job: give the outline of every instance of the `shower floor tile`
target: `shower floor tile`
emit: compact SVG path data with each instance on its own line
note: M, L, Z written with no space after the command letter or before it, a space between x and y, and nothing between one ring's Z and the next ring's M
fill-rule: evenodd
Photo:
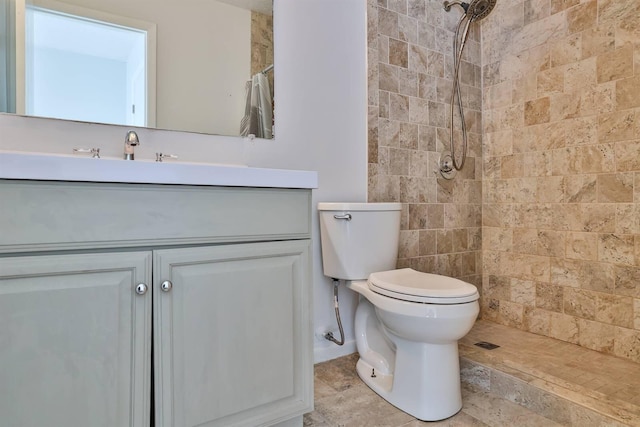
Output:
M567 417L567 424L574 424L576 404L587 409L584 413L594 413L608 417L624 425L640 426L640 364L613 356L600 353L572 344L481 320L476 322L474 328L458 343L464 371L466 361L470 363L470 369L479 370L478 365L493 370L493 375L506 375L513 380L512 384L522 388L521 394L533 393L524 386L529 385L545 398L554 400L557 405L555 416L560 418ZM474 345L477 341L487 341L501 346L493 350L485 350ZM483 380L476 373L469 371L471 375L475 375L474 384ZM541 410L545 416L557 419ZM523 399L520 395L514 399Z

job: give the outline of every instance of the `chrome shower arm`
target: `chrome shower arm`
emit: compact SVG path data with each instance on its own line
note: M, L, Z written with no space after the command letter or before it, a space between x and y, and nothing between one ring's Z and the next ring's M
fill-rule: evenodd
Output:
M467 13L469 7L469 3L457 0L453 0L455 1L444 1L443 6L445 11L449 12L452 6L457 5L463 8L466 14L466 11Z

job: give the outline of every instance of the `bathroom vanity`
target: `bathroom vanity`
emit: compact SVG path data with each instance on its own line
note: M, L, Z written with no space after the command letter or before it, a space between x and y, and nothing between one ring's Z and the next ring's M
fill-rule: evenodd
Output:
M218 426L301 425L301 415L313 408L313 380L310 255L311 217L311 189L317 185L316 173L246 168L194 165L206 172L200 178L175 172L190 165L144 164L112 160L118 168L148 168L147 174L134 174L141 182L104 173L102 179L91 178L91 169L109 168L103 160L72 159L75 165L70 171L65 157L57 164L65 178L58 181L47 167L28 176L0 154L0 345L0 410L3 425L37 426Z

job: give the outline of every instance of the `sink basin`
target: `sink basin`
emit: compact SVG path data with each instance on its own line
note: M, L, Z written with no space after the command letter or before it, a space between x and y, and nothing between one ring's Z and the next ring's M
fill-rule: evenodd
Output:
M159 162L139 160L127 161L121 159L74 157L66 156L8 152L0 152L0 179L50 180L67 181L167 184L225 186L295 188L317 188L317 172L280 169L272 169L230 165L170 162Z

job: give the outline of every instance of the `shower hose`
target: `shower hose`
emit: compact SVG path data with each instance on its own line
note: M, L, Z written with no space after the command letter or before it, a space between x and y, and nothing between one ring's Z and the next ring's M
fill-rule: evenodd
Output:
M468 14L463 14L457 25L456 31L453 42L454 56L454 76L450 107L450 149L453 165L456 170L460 170L464 165L466 159L467 149L467 132L459 80L460 70L460 65L464 48L467 40L470 26L473 20L466 15ZM455 153L454 134L454 107L457 96L458 110L460 116L462 136L462 155L459 164ZM460 38L460 31L464 23L464 28L461 40Z

